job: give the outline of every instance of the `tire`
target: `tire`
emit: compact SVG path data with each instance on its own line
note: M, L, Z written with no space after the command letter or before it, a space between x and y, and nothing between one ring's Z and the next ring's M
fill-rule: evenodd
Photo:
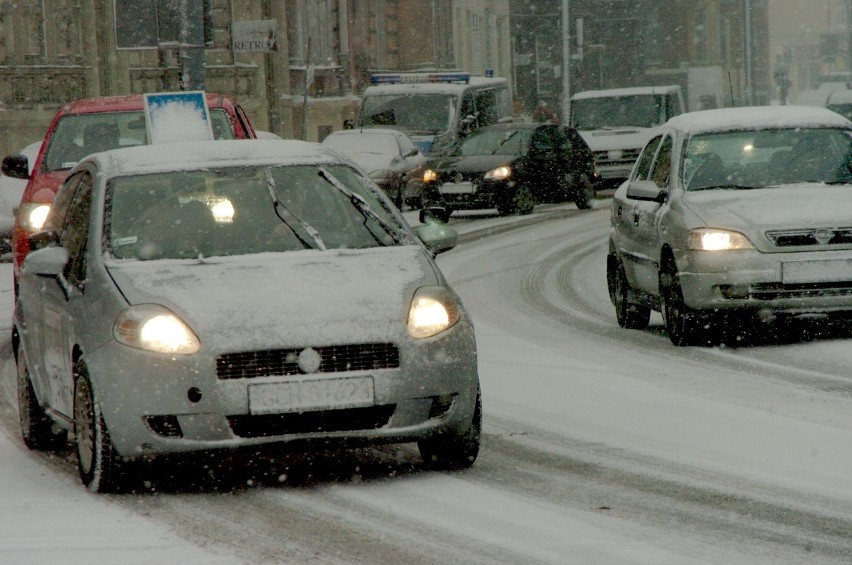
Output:
M534 210L535 204L535 198L530 187L526 183L518 186L511 198L507 201L498 202L496 206L499 214L503 216L512 215L528 215Z
M573 189L573 200L578 209L584 210L586 209L590 209L595 198L595 190L594 185L588 177L587 175L581 175L579 184Z
M611 300L615 308L616 316L619 326L629 329L645 329L650 323L651 310L649 306L630 301L630 288L623 265L616 257L610 257L607 262L607 279Z
M418 447L425 465L431 469L442 470L459 470L469 468L477 458L480 446L482 423L482 414L481 393L477 388L476 403L473 418L471 424L463 434L441 434L418 442Z
M702 311L693 309L686 305L679 279L679 274L676 267L670 262L660 276L660 293L662 304L661 309L667 332L672 343L677 346L697 345L707 341L710 333L706 331L707 317Z
M90 491L98 493L116 492L119 485L119 457L113 446L102 414L100 405L96 398L84 365L79 362L75 369L74 408L74 416L78 469L82 482Z
M40 451L60 451L66 446L68 431L63 429L54 432L54 423L47 415L37 399L30 378L25 356L20 350L17 357L17 370L18 402L20 423L23 441L28 448Z

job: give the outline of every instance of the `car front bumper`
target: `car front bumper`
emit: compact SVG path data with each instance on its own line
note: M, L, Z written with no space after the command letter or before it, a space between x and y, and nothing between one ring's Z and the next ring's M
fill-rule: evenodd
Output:
M225 379L217 376L216 355L204 354L172 357L152 354L112 343L87 356L86 361L116 452L125 457L242 447L276 443L317 441L350 444L393 443L418 440L439 433L467 430L473 416L479 384L473 331L469 323L463 320L440 336L399 345L399 364L397 368ZM357 400L354 405L337 397L328 401L328 391L316 393L317 383L324 386L337 380L335 395L347 387L369 383L371 398ZM298 395L318 395L319 404L308 407Z
M686 304L694 309L751 309L770 314L815 314L841 312L852 312L852 250L785 253L762 253L755 250L720 252L688 252L678 259L680 282Z

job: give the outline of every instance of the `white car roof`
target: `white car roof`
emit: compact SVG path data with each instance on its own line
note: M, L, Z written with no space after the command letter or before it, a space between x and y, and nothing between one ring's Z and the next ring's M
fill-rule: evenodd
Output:
M846 89L840 90L835 90L830 93L827 99L827 104L847 104L852 103L852 89Z
M461 94L471 87L475 87L502 86L507 84L507 79L500 77L485 77L471 76L469 83L424 82L414 83L402 83L374 85L365 89L364 96L374 95L399 94Z
M788 127L829 127L852 128L852 122L834 112L820 107L786 105L788 106L777 106L741 107L688 112L671 118L666 125L689 134L716 131L783 128Z
M218 140L211 141L168 143L128 147L93 155L90 159L98 161L103 169L109 176L212 167L276 164L325 164L340 163L340 158L323 144L293 140Z
M395 137L400 137L405 136L405 133L399 130L386 128L360 127L352 129L338 130L331 133L326 138L333 136L337 137L344 136L375 135L391 135Z
M680 87L676 85L668 85L664 86L634 87L600 90L591 90L575 93L570 99L575 100L593 98L642 95L655 94L666 94L677 91Z

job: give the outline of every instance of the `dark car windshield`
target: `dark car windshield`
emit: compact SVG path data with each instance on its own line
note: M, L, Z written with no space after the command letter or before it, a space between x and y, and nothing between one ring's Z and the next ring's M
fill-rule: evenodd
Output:
M387 94L366 96L363 100L357 126L394 126L408 133L433 134L445 132L452 129L456 115L458 96L450 94Z
M655 94L644 94L642 95L612 96L576 99L571 101L571 109L572 123L577 130L586 130L625 127L654 127L664 123L666 119L665 106L665 96Z
M52 135L40 171L53 171L70 169L80 160L92 153L148 143L148 137L143 110L122 112L104 112L66 115L60 118ZM218 139L235 139L236 135L227 113L223 108L214 109L210 108L210 116L214 137Z
M683 171L684 186L689 190L757 188L796 183L852 183L850 168L852 161L852 139L848 130L825 128L817 129L793 128L711 133L692 136L686 147Z
M200 171L185 171L121 177L112 180L108 189L105 225L106 247L116 258L154 259L189 258L317 249L363 248L394 245L399 241L412 241L387 204L353 168L342 165L320 167L305 165L293 166L220 168ZM339 186L328 181L329 175Z
M485 128L477 131L464 140L455 150L453 154L465 156L504 155L520 155L527 151L533 130L523 130L499 128L491 129Z

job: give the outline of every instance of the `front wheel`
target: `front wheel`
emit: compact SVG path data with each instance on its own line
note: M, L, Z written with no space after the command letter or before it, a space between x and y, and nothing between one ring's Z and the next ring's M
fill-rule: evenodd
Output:
M75 368L74 407L74 420L79 474L84 485L91 491L100 493L117 491L119 483L119 457L112 444L102 413L100 405L96 398L86 370L81 362Z
M477 389L475 409L471 424L465 432L460 434L440 434L428 439L418 441L418 446L425 465L433 469L450 470L458 470L468 468L474 463L478 455L480 446L482 423L482 408L480 391Z
M23 441L30 449L42 451L59 451L67 444L67 430L54 430L54 423L47 415L36 397L23 351L19 351L17 358L17 376L18 400L20 424Z
M509 215L526 215L531 214L535 206L535 198L530 187L525 184L521 184L516 187L514 194L507 200L497 203L497 209L499 214L504 216Z
M686 305L676 266L670 264L660 275L660 294L662 302L662 312L667 332L672 343L677 346L697 345L704 341L706 332L707 318L702 311L693 309Z

